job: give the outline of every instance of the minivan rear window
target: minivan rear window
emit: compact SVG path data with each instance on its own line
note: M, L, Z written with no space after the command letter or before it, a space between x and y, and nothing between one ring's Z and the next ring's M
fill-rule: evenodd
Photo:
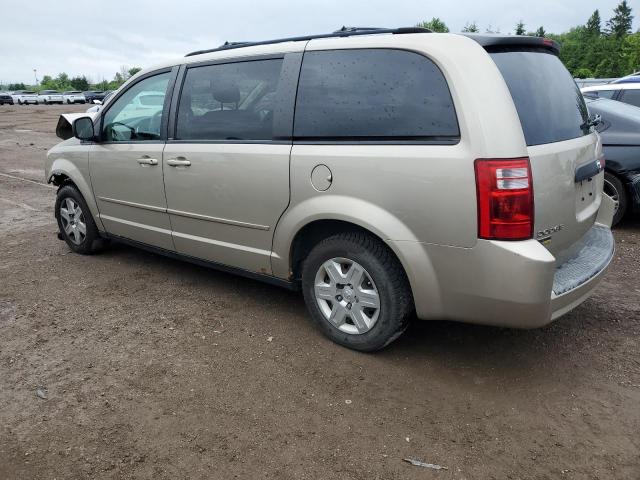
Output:
M589 134L588 119L588 112L582 95L571 75L557 56L547 51L541 50L505 51L495 51L490 54L500 71L509 89L519 116L526 142L528 146L551 143L572 139Z

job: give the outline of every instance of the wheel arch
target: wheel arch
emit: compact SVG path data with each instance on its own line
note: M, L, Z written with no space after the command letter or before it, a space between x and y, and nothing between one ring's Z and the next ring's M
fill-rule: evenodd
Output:
M321 201L313 198L299 204L284 214L277 226L274 235L272 263L273 275L283 278L299 280L301 263L310 249L320 240L336 233L352 230L363 231L382 241L391 251L402 267L408 279L418 311L425 317L437 316L441 308L440 289L433 265L421 243L417 240L410 229L399 219L378 206L362 200L342 197L331 198L323 196ZM340 204L347 208L329 208ZM343 213L350 210L350 215Z
M75 166L73 162L63 158L59 158L52 163L50 171L47 178L47 182L52 184L60 188L66 185L72 185L81 193L99 230L104 232L104 228L100 219L99 212L93 193L92 188L80 170Z

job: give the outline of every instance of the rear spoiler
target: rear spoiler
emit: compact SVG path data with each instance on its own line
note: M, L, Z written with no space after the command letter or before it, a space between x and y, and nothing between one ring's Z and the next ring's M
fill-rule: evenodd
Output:
M560 45L553 40L546 38L529 36L511 35L507 36L503 35L479 34L467 33L461 33L465 36L475 41L489 51L496 50L545 49L557 56L560 50Z
M94 115L89 114L80 112L80 113L61 114L58 121L56 128L56 136L63 140L66 140L73 137L73 133L72 126L74 121L79 118L84 117L89 117L94 119Z

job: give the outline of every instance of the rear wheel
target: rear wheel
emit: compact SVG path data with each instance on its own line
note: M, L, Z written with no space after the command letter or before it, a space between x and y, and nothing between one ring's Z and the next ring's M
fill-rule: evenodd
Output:
M623 218L626 212L628 199L627 200L627 195L623 184L617 176L605 171L605 175L603 191L615 202L613 222L612 220L612 226L617 225Z
M383 348L401 335L408 326L413 305L410 287L404 271L397 259L385 244L376 238L363 232L348 232L335 235L320 242L312 249L303 265L302 284L305 301L313 319L323 333L338 344L360 351L375 351Z
M55 208L55 213L59 228L60 234L67 244L74 252L82 254L92 254L99 250L102 246L103 242L99 235L98 230L87 205L84 199L78 190L73 185L66 185L58 191Z

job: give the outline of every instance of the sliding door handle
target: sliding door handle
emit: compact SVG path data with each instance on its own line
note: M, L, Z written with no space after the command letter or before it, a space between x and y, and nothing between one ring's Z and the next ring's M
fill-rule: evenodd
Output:
M166 161L167 165L174 167L187 167L191 165L191 162L183 157L180 157L176 158L170 159Z
M156 165L158 164L158 160L147 156L144 156L140 158L136 161L141 165Z

